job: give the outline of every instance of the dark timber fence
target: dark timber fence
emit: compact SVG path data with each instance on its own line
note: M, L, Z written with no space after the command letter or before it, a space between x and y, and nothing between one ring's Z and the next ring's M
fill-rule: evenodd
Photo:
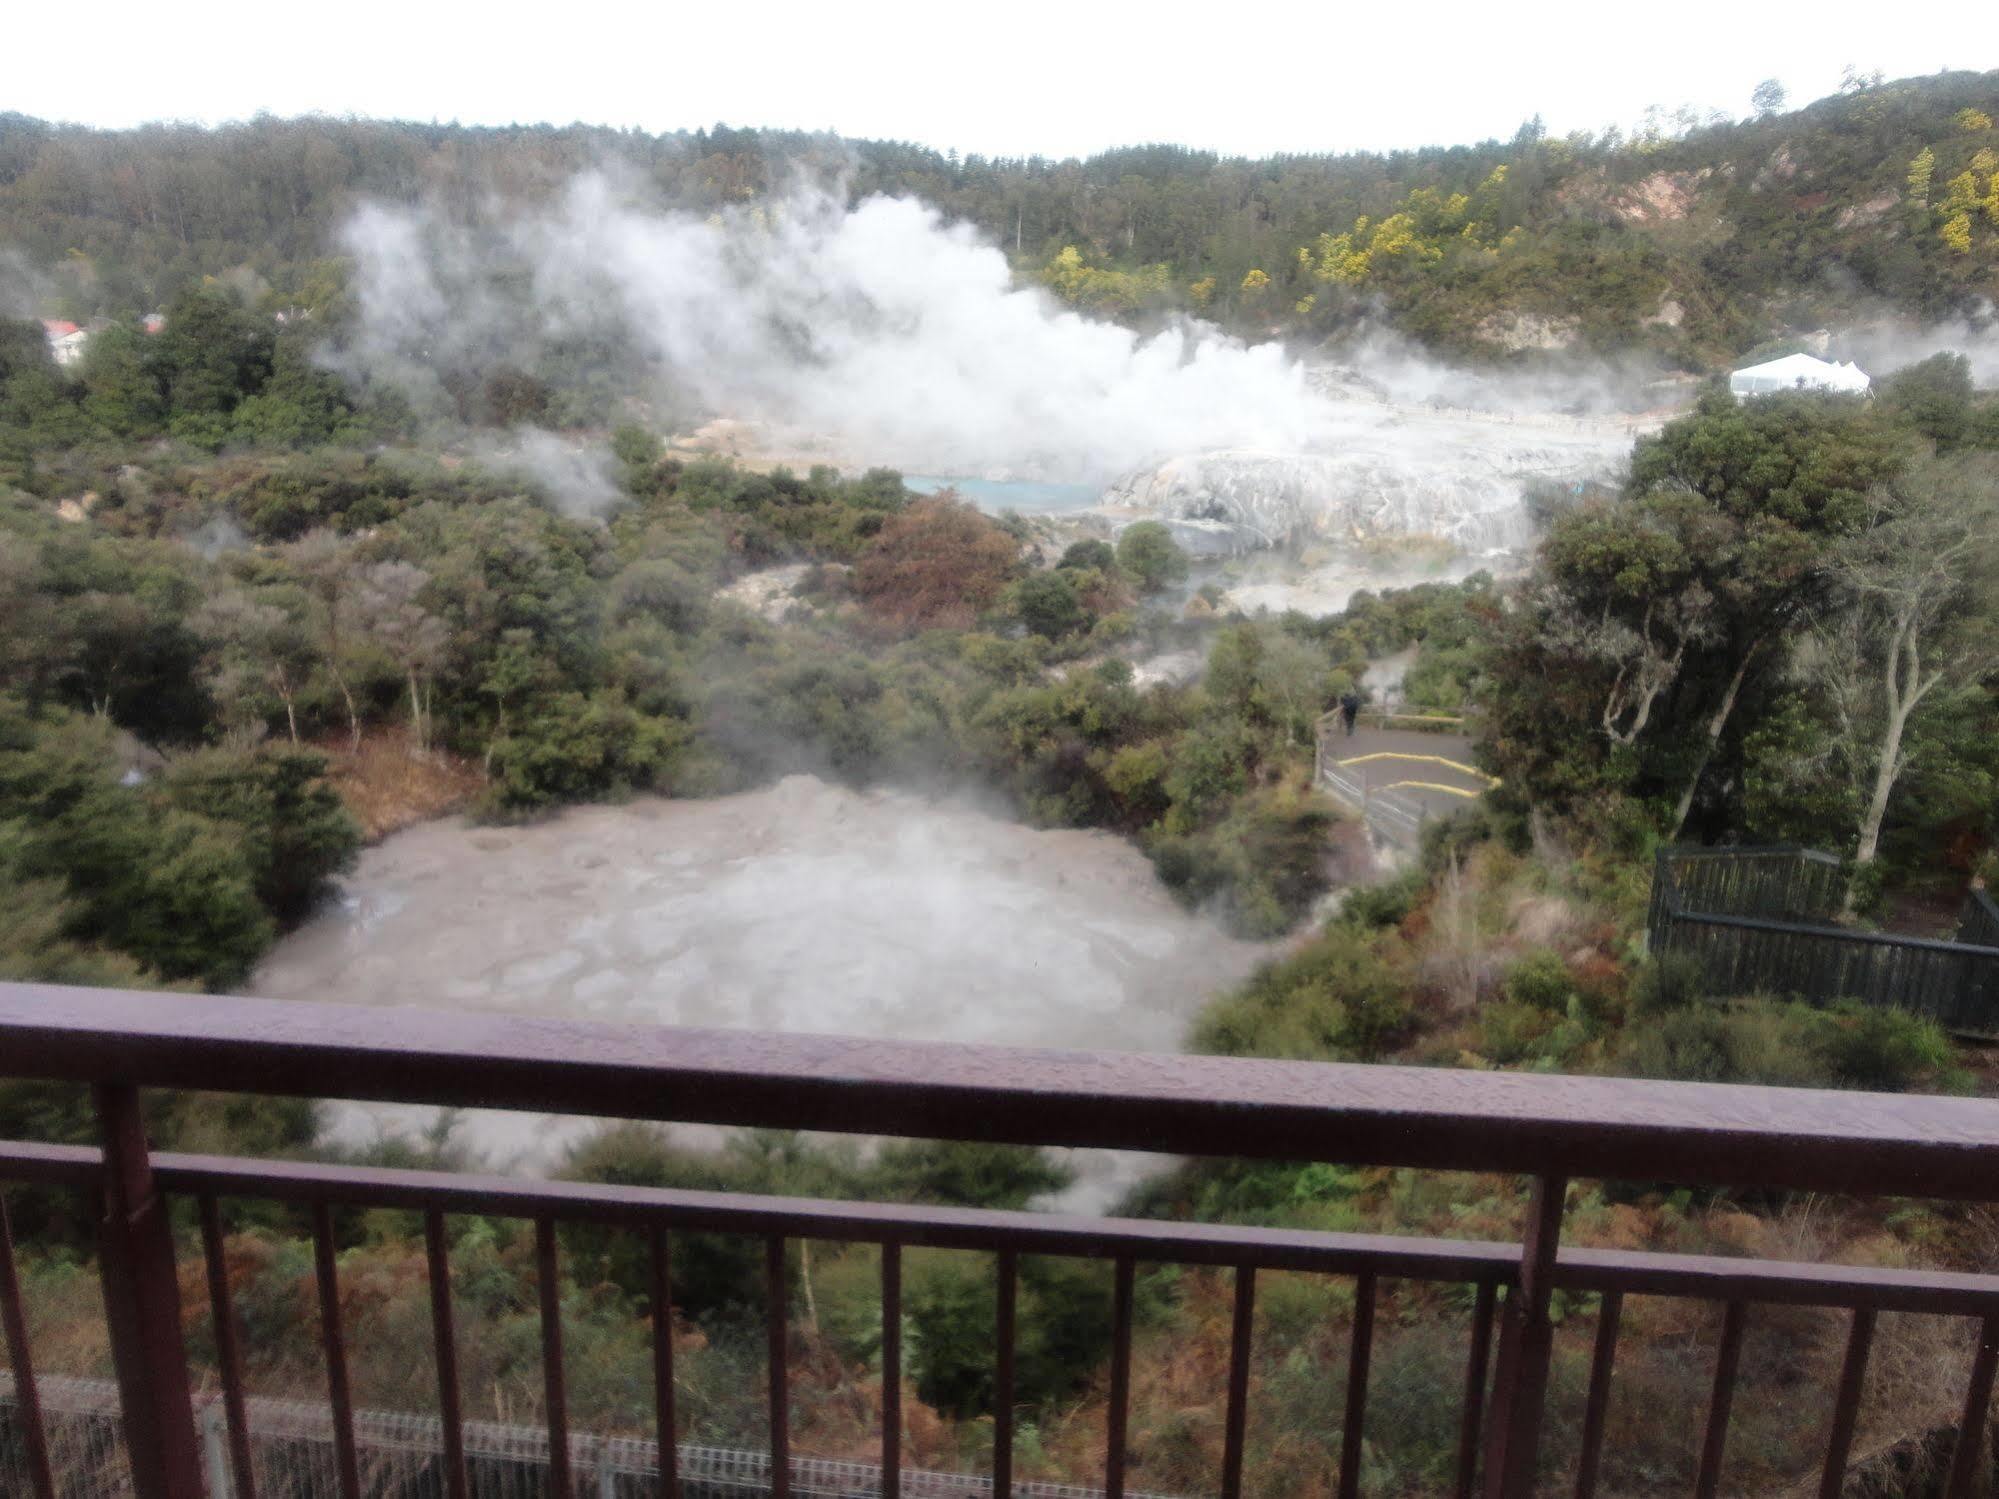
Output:
M1986 890L1974 889L1968 893L1960 917L1956 939L1961 943L1999 948L1999 905Z
M1818 1004L1848 999L1915 1012L1960 1035L1999 1040L1999 910L1979 891L1968 901L1956 941L1922 939L1845 928L1829 923L1844 897L1841 862L1826 854L1792 846L1715 850L1665 849L1658 855L1647 926L1652 952L1686 954L1697 961L1708 993L1793 993Z

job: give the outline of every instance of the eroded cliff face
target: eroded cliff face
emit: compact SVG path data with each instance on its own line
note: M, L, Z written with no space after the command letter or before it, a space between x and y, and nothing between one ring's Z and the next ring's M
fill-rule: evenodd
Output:
M1167 522L1199 551L1242 551L1322 542L1364 544L1429 541L1469 555L1519 549L1533 540L1523 492L1535 480L1569 484L1612 472L1630 448L1631 428L1627 423L1551 417L1505 418L1470 412L1406 414L1385 412L1382 421L1357 422L1313 452L1289 452L1243 448L1190 453L1119 479L1104 492L1105 507Z

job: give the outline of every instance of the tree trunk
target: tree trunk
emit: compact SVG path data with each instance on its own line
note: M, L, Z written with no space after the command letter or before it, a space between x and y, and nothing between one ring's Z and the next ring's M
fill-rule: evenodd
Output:
M1702 747L1698 763L1682 791L1667 839L1669 843L1678 838L1689 815L1699 785L1732 712L1749 668L1762 644L1760 639L1751 645L1738 666L1721 701L1707 726L1705 743Z
M801 1282L805 1299L808 1329L815 1337L820 1332L812 1280L812 1271L809 1246L810 1240L801 1238L799 1242L801 1262Z
M1855 857L1856 870L1871 863L1877 857L1880 832L1893 788L1902 770L1901 746L1909 719L1930 686L1923 681L1914 613L1906 610L1897 617L1885 661L1882 687L1886 710L1872 793L1860 828ZM1844 910L1851 913L1855 893L1853 881L1849 881Z
M1900 769L1900 747L1908 717L1906 709L1895 708L1890 711L1887 725L1884 730L1873 790L1861 828L1855 856L1855 864L1864 865L1876 858L1881 827L1885 819L1885 810Z
M408 682L411 700L411 735L414 755L421 759L427 752L427 734L422 700L416 674L413 670L408 673Z
M334 668L332 673L343 699L350 726L350 746L351 752L358 755L361 747L362 734L355 700L344 672Z
M492 761L497 743L506 737L508 725L507 709L503 700L498 707L495 728L486 745L482 761L482 773L490 778Z

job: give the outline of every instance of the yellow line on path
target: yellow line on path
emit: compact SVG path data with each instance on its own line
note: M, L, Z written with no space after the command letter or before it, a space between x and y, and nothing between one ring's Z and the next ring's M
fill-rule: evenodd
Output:
M1475 799L1482 793L1470 789L1439 783L1412 780L1390 783L1386 786L1370 787L1371 791L1411 788L1429 790L1446 793L1468 799Z
M1334 762L1342 766L1355 766L1383 760L1409 761L1439 764L1485 781L1492 785L1498 785L1497 780L1469 765L1442 756L1390 751L1380 751Z

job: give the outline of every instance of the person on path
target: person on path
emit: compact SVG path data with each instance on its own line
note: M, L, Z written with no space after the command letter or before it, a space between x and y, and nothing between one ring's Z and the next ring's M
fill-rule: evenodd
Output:
M1347 737L1352 737L1355 731L1357 716L1361 706L1361 700L1356 693L1350 691L1340 698L1339 706Z

